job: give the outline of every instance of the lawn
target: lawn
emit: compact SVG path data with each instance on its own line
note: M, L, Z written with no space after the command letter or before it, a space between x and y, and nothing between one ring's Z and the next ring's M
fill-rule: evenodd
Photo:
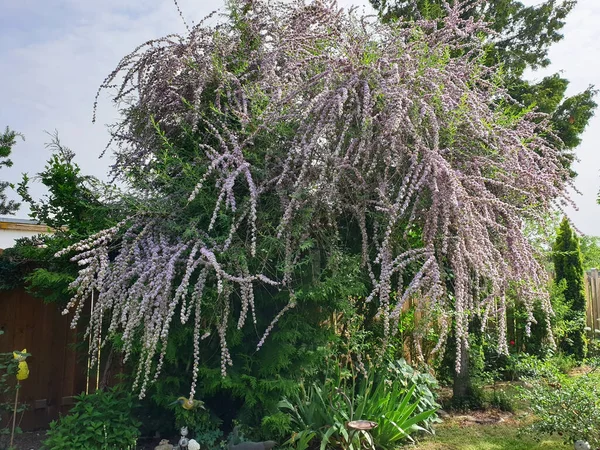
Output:
M408 448L422 450L551 450L572 449L571 445L566 445L557 437L541 436L541 441L536 441L529 436L519 434L520 422L513 417L508 418L496 423L480 423L466 422L460 417L452 417L436 427L436 435L424 438L418 444Z

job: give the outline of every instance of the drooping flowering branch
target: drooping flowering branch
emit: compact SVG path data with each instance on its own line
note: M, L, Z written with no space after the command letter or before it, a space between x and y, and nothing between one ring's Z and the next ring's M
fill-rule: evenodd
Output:
M142 394L162 365L171 322L179 307L182 324L194 314L194 391L196 383L201 332L215 330L220 342L223 374L232 362L227 345L227 329L235 299L239 299L237 326L243 328L249 313L256 324L254 290L261 285L290 292L290 303L277 315L258 344L259 348L279 317L297 304L293 291L299 275L294 269L309 240L320 240L321 248L352 247L339 230L355 226L365 270L373 284L365 302L377 302L386 335L394 332L402 305L410 296L444 313L443 331L454 318L457 341L465 344L471 315L499 316L500 335L504 337L505 289L517 281L532 321L533 300L541 297L544 310L551 314L549 299L540 289L546 277L522 231L523 219L538 217L564 196L564 174L545 116L532 112L514 115L511 100L502 89L495 70L482 65L483 49L477 35L487 31L483 23L461 19L461 3L450 6L442 27L436 22L386 24L339 10L333 1L233 3L226 20L214 28L199 23L185 36L170 36L144 44L123 59L101 88L109 88L120 80L114 99L129 105L113 136L118 145L114 175L122 176L147 204L144 212L69 249L83 268L73 286L77 293L67 308L80 311L83 299L93 290L100 292L88 331L99 335L102 315L110 311L110 331L123 330L126 357L140 332L143 345L138 374ZM217 303L218 315L202 319L204 301ZM408 235L419 234L417 247ZM118 249L114 258L108 248L115 244Z

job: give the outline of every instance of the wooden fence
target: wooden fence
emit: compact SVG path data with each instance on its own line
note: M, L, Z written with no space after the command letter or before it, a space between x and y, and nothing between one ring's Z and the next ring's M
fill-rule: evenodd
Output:
M585 285L587 304L587 315L586 324L590 330L588 333L589 337L593 339L600 339L600 333L595 331L600 329L600 275L598 269L591 269L585 273Z
M86 391L87 360L85 352L76 352L77 331L69 328L71 316L62 316L58 307L53 304L48 304L27 294L23 289L0 293L0 329L5 332L0 338L0 352L9 352L26 348L32 356L28 358L30 377L23 382L19 394L20 400L28 405L28 409L23 415L20 426L24 430L32 430L46 427L50 421L58 418L60 414L65 414L73 403L73 396Z

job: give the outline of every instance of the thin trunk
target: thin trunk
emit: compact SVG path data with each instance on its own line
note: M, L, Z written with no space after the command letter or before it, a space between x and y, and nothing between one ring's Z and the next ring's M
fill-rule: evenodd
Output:
M469 369L469 359L468 350L466 347L464 342L461 342L461 350L460 371L455 374L453 386L453 402L456 404L461 404L471 396L471 383Z

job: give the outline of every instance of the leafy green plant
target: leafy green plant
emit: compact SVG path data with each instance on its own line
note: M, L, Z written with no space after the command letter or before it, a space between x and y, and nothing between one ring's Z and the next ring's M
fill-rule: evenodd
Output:
M516 380L538 378L549 380L555 380L561 376L568 374L571 370L577 366L577 361L571 356L560 353L548 358L542 359L534 355L524 354L511 355L508 360L507 367L507 371L511 380Z
M24 140L23 135L12 130L7 126L4 132L0 132L0 169L4 166L8 167L12 167L12 162L9 158L13 147L16 143L16 137L20 137ZM0 181L0 215L13 214L18 210L20 204L12 200L8 200L5 191L7 187L12 187L11 183L4 181Z
M290 416L293 433L288 443L299 449L305 449L316 441L322 450L328 447L350 449L358 449L364 446L388 449L396 447L401 441L412 440L411 435L418 431L428 431L433 420L438 407L426 383L414 383L422 376L414 371L409 372L405 362L399 362L382 375L372 371L362 374L349 370L341 369L321 383L315 382L301 389L297 396L280 401L279 408ZM364 431L353 432L347 428L347 423L354 420L367 420L376 422L378 426L369 432Z
M138 428L140 424L132 415L134 400L132 395L115 388L105 391L99 391L93 394L76 396L76 402L69 415L63 417L58 421L51 422L44 445L45 448L55 450L78 449L85 450L134 449L139 435Z
M576 377L569 377L561 375L550 379L542 378L533 378L528 380L525 388L520 391L523 399L529 402L529 408L537 420L530 426L524 430L538 438L542 434L559 434L567 443L582 439L588 441L594 449L600 445L600 423L598 419L600 415L600 375L594 370L584 375Z
M513 399L508 395L506 391L499 389L494 388L492 392L489 395L488 400L490 407L503 411L510 412L515 412L515 407Z
M195 434L194 439L200 444L201 448L205 449L214 450L222 448L222 444L223 432L218 429L209 429Z
M585 325L586 303L584 288L584 274L583 263L579 245L579 239L571 227L567 217L564 217L559 228L553 248L553 257L556 280L566 280L565 298L569 305L569 310L565 317L570 323L570 328L564 339L560 344L561 348L581 361L585 356L587 343L584 331Z

